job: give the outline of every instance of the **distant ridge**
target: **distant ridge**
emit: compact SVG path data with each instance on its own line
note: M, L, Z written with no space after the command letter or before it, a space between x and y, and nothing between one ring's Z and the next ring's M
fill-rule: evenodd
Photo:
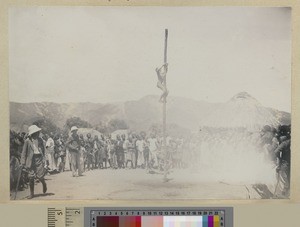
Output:
M87 121L94 126L105 123L113 119L120 119L126 121L130 128L134 130L147 130L152 124L161 124L162 107L159 101L159 96L149 95L137 100L114 103L108 103L104 104L100 103L56 103L50 102L22 103L10 102L10 128L16 131L23 131L33 122L38 119L45 117L51 119L58 127L62 128L68 118L75 116ZM245 92L241 92L234 96L227 103L210 103L202 101L198 101L186 98L169 96L168 100L167 111L167 123L172 124L191 131L197 131L201 126L216 127L259 127L265 124L269 124L273 125L290 123L291 119L290 113L285 112L262 106L258 101L249 94Z

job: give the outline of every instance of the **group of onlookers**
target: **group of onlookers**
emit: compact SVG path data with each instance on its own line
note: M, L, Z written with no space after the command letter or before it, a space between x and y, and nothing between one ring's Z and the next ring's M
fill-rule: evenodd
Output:
M163 150L163 139L152 133L148 135L144 132L140 133L118 134L114 138L110 135L106 135L100 134L92 136L92 132L85 135L78 133L78 128L74 125L68 134L64 135L52 132L45 133L36 124L29 127L28 133L22 133L10 132L10 142L11 190L21 189L29 186L33 188L33 179L43 183L44 185L44 176L48 174L57 174L66 170L71 170L74 177L78 176L82 176L85 171L97 169L123 169L128 168L132 169L163 170L165 161L168 160L170 168L173 162L173 167L187 167L179 164L182 156L175 154L183 152L182 148L183 140L179 139L175 140L168 136L166 139L166 148ZM39 175L37 175L37 164L39 167ZM30 197L34 196L33 190ZM35 157L41 157L39 161Z
M274 196L280 198L289 198L290 192L290 173L291 155L291 151L290 147L291 143L291 125L283 125L278 127L277 129L268 125L265 125L261 132L261 146L263 147L263 151L267 160L273 164L276 170L277 176L277 180L275 188Z
M53 174L62 172L68 169L72 171L72 177L82 176L85 171L97 169L122 169L126 168L137 169L137 168L151 170L155 169L162 170L168 166L168 168L176 168L197 167L204 158L208 163L210 158L214 159L217 155L218 151L225 149L232 150L234 146L242 145L236 149L241 150L247 143L256 145L258 150L262 151L266 160L273 163L276 168L278 179L275 192L275 196L280 197L288 197L290 185L290 142L291 126L281 126L276 129L268 125L264 126L259 135L255 137L247 132L232 131L201 132L195 137L183 139L184 138L174 138L167 136L164 142L162 137L152 133L133 133L117 135L113 137L109 135L87 133L86 135L80 134L76 126L72 127L68 135L56 134L52 132L41 134L42 129L34 125L29 127L28 133L16 133L11 130L10 137L10 151L11 157L10 162L11 186L11 190L20 189L29 184L32 192L30 197L33 197L34 179L36 179L43 184L43 191L46 192L47 188L44 179L45 174Z
M73 172L73 176L82 175L83 171L88 171L92 169L107 169L105 168L120 169L129 168L134 169L138 168L149 169L157 169L164 170L165 154L168 153L170 158L175 156L176 151L181 152L179 148L182 142L174 141L171 137L167 137L166 142L166 149L163 149L163 143L162 138L150 133L150 137L143 133L138 134L136 133L131 133L127 136L124 134L118 135L114 138L110 135L94 135L94 137L88 132L86 136L78 133L78 128L74 125L71 129L71 133L66 143L66 147L70 156L70 160Z

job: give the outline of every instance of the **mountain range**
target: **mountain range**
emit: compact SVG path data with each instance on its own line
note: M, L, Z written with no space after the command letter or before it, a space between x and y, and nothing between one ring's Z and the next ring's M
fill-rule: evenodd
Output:
M152 124L161 124L162 120L162 103L159 102L159 96L149 95L138 100L106 104L98 103L56 103L46 102L24 103L10 102L10 126L12 130L19 131L26 131L26 129L32 122L45 117L52 120L58 127L62 128L69 117L79 117L94 126L108 122L113 119L120 119L126 122L130 129L137 130L147 130ZM167 123L170 125L175 125L185 130L196 131L201 127L237 127L256 128L268 124L275 126L279 124L290 124L291 120L291 114L289 113L262 106L258 101L246 92L242 92L232 97L228 102L222 103L211 103L203 101L198 101L186 98L168 96L167 109Z

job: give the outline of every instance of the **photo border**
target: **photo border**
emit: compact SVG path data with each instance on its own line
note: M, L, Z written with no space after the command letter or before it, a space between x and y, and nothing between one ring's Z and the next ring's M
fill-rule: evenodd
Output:
M168 206L176 206L181 205L196 206L200 204L206 205L255 204L280 204L300 202L300 153L296 150L300 148L300 140L296 139L300 136L300 97L300 61L300 2L297 0L264 0L245 1L239 0L232 1L220 0L204 1L190 0L186 1L180 0L168 1L122 0L109 0L105 1L87 0L80 0L75 2L70 0L40 0L6 0L1 2L0 15L0 105L1 109L0 114L0 145L2 154L0 156L0 203L19 204L64 204L68 205L81 204L81 206L92 205L126 206L129 202L134 206L157 206L161 205ZM9 179L9 100L8 96L9 92L9 58L8 15L9 7L19 7L34 6L178 6L182 7L186 6L203 7L207 6L211 7L226 6L265 7L292 7L292 70L291 74L292 88L292 108L291 113L292 117L291 172L291 192L290 199L283 200L279 199L273 200L244 200L232 199L217 200L213 199L201 200L177 200L173 201L167 200L144 200L64 200L20 200L14 201L10 200Z

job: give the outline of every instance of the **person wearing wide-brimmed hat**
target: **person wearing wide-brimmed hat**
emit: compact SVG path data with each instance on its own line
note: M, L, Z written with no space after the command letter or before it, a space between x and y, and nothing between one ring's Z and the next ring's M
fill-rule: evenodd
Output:
M68 139L66 143L66 145L69 151L70 155L70 159L72 172L72 176L75 177L77 176L77 172L78 172L78 176L82 176L82 171L80 167L80 149L81 143L77 131L78 133L78 129L76 126L72 126L70 132L71 130L71 134Z
M28 137L25 141L22 152L21 157L21 165L25 168L28 173L29 182L30 190L30 195L28 198L30 199L34 197L34 179L36 178L42 183L43 187L43 193L46 193L47 189L47 186L44 177L46 173L46 169L44 168L45 164L45 149L43 141L39 136L41 129L35 125L31 125L28 129Z

